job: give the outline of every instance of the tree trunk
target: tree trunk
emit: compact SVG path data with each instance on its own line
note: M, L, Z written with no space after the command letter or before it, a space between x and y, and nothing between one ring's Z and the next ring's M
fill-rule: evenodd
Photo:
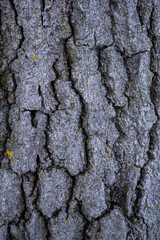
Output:
M0 118L0 151L1 155L0 182L0 240L28 240L160 240L160 144L160 38L160 1L156 0L36 0L1 0L1 47Z

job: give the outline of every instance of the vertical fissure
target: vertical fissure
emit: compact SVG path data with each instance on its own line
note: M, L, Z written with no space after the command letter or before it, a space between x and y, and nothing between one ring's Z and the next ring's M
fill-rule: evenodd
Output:
M20 24L19 26L18 19L18 15L17 10L15 6L14 0L9 0L11 5L14 12L16 25L19 27L21 35L21 38L18 46L16 50L16 58L12 60L12 62L16 59L18 58L17 53L18 50L21 49L22 46L25 39L24 34L24 30L22 26Z
M85 156L86 168L87 170L89 165L88 150L88 136L85 128L83 122L85 118L87 113L86 112L86 108L83 97L82 96L78 89L76 87L74 81L72 77L72 60L68 46L67 45L70 38L71 40L72 36L74 40L74 29L72 24L71 23L71 11L68 11L68 18L70 22L71 34L66 40L65 38L64 45L64 49L65 57L67 62L68 76L68 80L71 82L72 88L75 92L79 98L81 106L81 113L79 121L79 124L82 130L84 138L84 142ZM72 3L71 1L70 10L74 10L72 8Z
M45 108L44 100L43 95L41 88L41 86L39 84L38 91L39 95L41 98L41 104L42 108Z
M37 128L37 125L35 119L36 114L36 110L31 110L30 113L31 117L31 121L32 127Z
M56 79L53 81L51 81L51 86L53 91L54 97L57 102L56 108L56 112L58 110L61 103L60 103L57 93L56 86L55 88L56 82L59 78L58 70L56 68L56 64L58 60L58 59L53 63L52 67L55 74L56 75Z
M41 19L42 27L45 27L43 23L43 16L45 9L45 0L40 0L41 8Z

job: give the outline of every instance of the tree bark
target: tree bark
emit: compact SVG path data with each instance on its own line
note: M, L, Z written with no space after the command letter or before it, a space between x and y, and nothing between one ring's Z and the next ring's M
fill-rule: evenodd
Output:
M158 240L160 236L160 146L160 40L160 1L156 0L30 0L23 1L14 0L2 0L0 14L1 33L0 38L1 42L0 123L0 157L1 161L0 176L0 239L27 240L147 240Z

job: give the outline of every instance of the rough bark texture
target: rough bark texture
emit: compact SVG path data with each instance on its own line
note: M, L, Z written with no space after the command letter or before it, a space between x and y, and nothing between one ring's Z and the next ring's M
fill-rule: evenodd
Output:
M0 157L1 161L0 176L0 240L29 240L160 240L160 120L160 0L154 0L14 0L1 0L1 33L0 37L1 45L0 118Z

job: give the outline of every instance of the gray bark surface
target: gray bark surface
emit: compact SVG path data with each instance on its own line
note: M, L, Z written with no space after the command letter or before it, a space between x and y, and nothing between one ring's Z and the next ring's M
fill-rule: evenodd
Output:
M160 0L154 0L14 0L1 0L0 7L0 21L1 27L0 40L1 44L0 103L0 240L156 240L160 239L160 119Z

